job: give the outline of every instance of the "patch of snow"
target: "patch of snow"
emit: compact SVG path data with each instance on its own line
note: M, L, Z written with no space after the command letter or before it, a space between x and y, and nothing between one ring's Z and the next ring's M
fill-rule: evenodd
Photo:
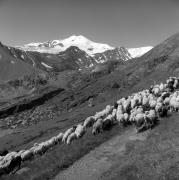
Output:
M37 47L43 43L30 43L26 45L23 46L28 47Z
M90 67L93 67L94 65L92 63L88 66Z
M145 47L133 48L128 48L128 52L131 54L132 58L136 58L141 56L148 52L149 51L154 47L150 46L147 46L149 47Z
M14 64L15 62L11 60L11 63Z
M53 69L52 68L52 67L43 62L40 63L47 68Z
M21 54L21 58L24 59L25 58L23 54Z
M31 60L34 68L35 65L35 60L34 62L33 58L30 57Z

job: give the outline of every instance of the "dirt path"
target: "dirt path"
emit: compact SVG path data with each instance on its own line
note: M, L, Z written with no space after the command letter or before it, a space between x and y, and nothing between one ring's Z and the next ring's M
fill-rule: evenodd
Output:
M123 156L126 150L126 144L132 141L138 140L140 141L144 141L149 133L149 130L144 133L136 134L136 132L134 128L127 130L124 134L117 136L114 137L110 140L104 143L79 160L79 161L75 162L72 166L58 174L54 179L55 180L94 180L98 179L114 165L115 161L115 159L120 158L118 157Z

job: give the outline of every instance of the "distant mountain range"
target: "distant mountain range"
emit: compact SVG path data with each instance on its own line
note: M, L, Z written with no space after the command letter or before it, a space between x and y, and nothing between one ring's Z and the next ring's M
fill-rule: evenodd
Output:
M42 43L31 43L23 46L13 47L6 46L1 43L0 46L0 66L1 70L0 75L0 82L17 78L25 75L29 75L40 72L45 73L57 73L69 70L82 71L91 71L96 68L96 65L102 64L109 61L126 61L133 58L139 57L147 52L153 48L151 47L132 48L118 47L114 48L106 44L102 44L91 41L83 36L76 36L75 35L63 40L55 40L49 41Z
M54 40L41 43L32 43L22 46L16 48L18 48L27 51L35 51L43 53L47 53L56 54L60 52L64 51L70 47L71 46L75 46L84 51L90 56L95 56L96 54L103 53L107 51L111 51L113 50L117 53L118 50L119 56L121 55L123 56L123 60L127 60L133 58L138 57L144 54L148 51L152 49L152 47L151 46L147 47L135 48L126 48L122 47L120 48L116 48L112 47L107 44L97 43L92 41L81 35L78 36L74 35L66 39L60 40Z

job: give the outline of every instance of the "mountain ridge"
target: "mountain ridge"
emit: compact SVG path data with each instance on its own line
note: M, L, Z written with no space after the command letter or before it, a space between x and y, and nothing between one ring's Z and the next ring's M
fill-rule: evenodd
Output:
M92 41L81 35L73 35L68 38L60 40L52 40L44 42L32 43L26 44L22 46L17 46L16 48L26 51L36 51L42 53L49 53L56 54L60 52L64 51L70 47L71 46L75 46L84 51L90 56L95 56L95 54L103 53L106 51L114 50L117 48L121 49L124 46L118 47L113 47L107 44L101 43L97 43ZM130 48L126 48L126 49L130 55L126 60L133 58L139 57L141 56L153 48L152 46L145 46L147 47Z

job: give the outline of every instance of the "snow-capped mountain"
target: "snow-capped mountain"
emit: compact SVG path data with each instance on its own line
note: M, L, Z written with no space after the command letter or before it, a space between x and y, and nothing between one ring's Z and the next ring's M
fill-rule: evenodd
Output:
M85 37L81 35L78 36L74 35L66 39L62 40L54 40L42 43L32 43L19 47L17 48L19 48L26 51L35 51L43 53L51 53L55 54L66 50L67 49L71 46L75 46L84 51L91 56L92 56L97 53L101 53L107 50L111 50L114 49L114 48L106 44L94 43L96 42L91 41Z
M129 48L127 49L130 54L132 58L136 58L141 56L148 52L149 51L153 48L152 46L149 46L145 47L133 48Z
M55 40L49 41L42 43L32 43L17 47L17 48L21 49L25 51L34 51L42 53L59 54L57 53L62 52L72 46L75 46L84 51L90 56L95 57L93 56L99 57L97 56L101 56L101 62L106 60L107 57L104 55L107 53L99 55L101 54L99 53L110 52L111 55L111 53L114 49L115 54L117 53L118 58L116 59L130 60L128 59L139 57L146 53L147 52L153 48L150 46L146 47L134 48L125 48L123 47L115 48L106 44L97 43L92 41L81 35L78 36L74 35L66 39L60 40ZM121 57L122 55L122 59Z
M138 57L142 55L146 52L152 48L150 47L138 48L134 48L128 49L124 47L119 47L115 48L105 44L96 43L89 40L83 36L72 36L68 38L63 40L55 40L42 43L31 43L17 48L6 46L0 43L0 56L2 71L2 76L8 77L17 77L27 73L29 74L33 74L33 71L39 70L45 72L49 74L58 73L56 74L66 71L91 71L97 66L104 63L104 64L112 61L123 62L133 58ZM18 69L23 66L22 70ZM5 73L8 72L8 75Z

